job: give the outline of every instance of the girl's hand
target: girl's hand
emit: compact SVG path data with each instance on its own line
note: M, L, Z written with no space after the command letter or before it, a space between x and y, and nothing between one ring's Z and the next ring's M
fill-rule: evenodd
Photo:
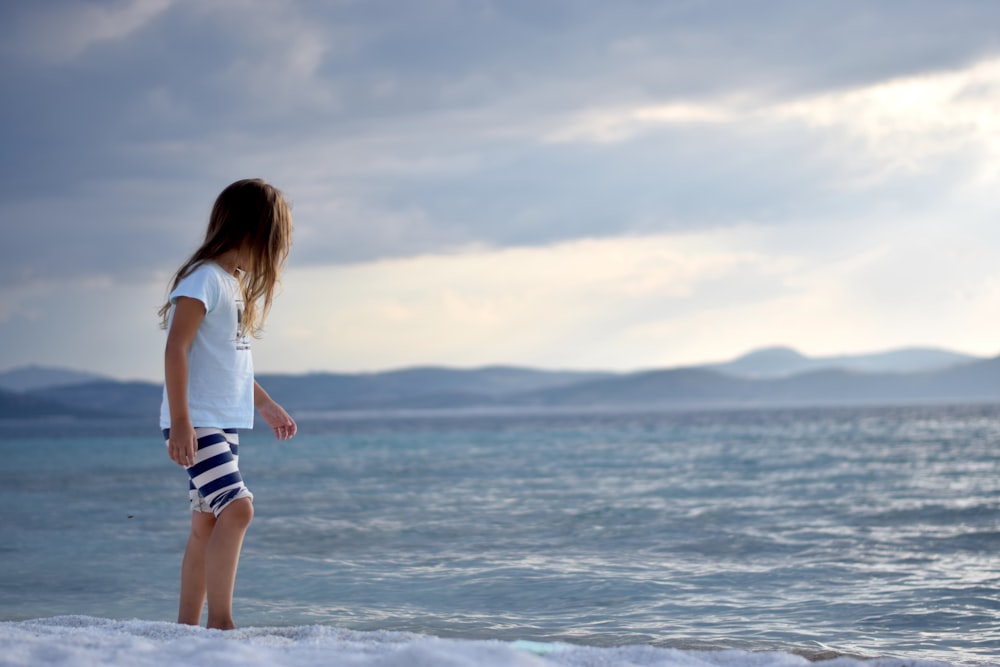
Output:
M293 437L297 431L297 424L281 406L269 398L257 406L260 414L274 432L275 436L278 440L287 440Z
M197 439L194 428L189 426L182 426L177 428L171 428L168 444L168 453L171 459L176 463L184 467L188 467L193 465L197 448Z

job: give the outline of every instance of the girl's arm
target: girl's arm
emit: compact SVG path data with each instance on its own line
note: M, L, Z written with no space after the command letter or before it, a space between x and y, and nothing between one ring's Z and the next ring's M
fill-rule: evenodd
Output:
M254 385L254 402L258 411L264 419L272 428L278 440L288 440L297 433L297 425L284 409L272 399L260 385L255 380Z
M176 302L171 326L167 336L165 351L165 382L171 421L168 452L171 459L178 464L186 467L193 464L197 447L196 436L190 417L187 392L188 382L188 354L199 326L204 318L206 311L205 305L199 300L187 297L179 297Z

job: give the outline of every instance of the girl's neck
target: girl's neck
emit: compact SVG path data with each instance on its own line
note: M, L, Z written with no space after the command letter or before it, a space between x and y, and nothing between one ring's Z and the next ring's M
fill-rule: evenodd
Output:
M236 276L240 265L241 254L239 249L232 249L214 258L214 261L226 271L226 272Z

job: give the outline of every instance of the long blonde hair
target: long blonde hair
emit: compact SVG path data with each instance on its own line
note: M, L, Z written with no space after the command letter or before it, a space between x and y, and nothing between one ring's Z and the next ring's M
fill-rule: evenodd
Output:
M290 209L279 190L260 179L245 179L233 183L223 190L214 203L204 241L199 249L181 266L172 279L170 292L201 263L215 259L231 250L245 247L247 260L238 276L243 295L244 309L240 324L240 335L259 336L269 311L277 285L291 246L292 224ZM159 310L162 328L166 329L171 305L169 299Z

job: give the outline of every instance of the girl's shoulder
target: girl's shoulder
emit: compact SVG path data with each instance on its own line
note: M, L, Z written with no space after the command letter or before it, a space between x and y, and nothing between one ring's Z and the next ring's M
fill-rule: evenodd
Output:
M224 295L232 295L238 293L238 287L234 278L214 262L206 260L191 267L180 279L170 296L172 301L181 296L196 298L204 303L210 312Z
M181 281L189 280L196 281L217 280L221 282L228 282L227 279L234 278L215 262L211 260L203 260L191 266L181 277Z

